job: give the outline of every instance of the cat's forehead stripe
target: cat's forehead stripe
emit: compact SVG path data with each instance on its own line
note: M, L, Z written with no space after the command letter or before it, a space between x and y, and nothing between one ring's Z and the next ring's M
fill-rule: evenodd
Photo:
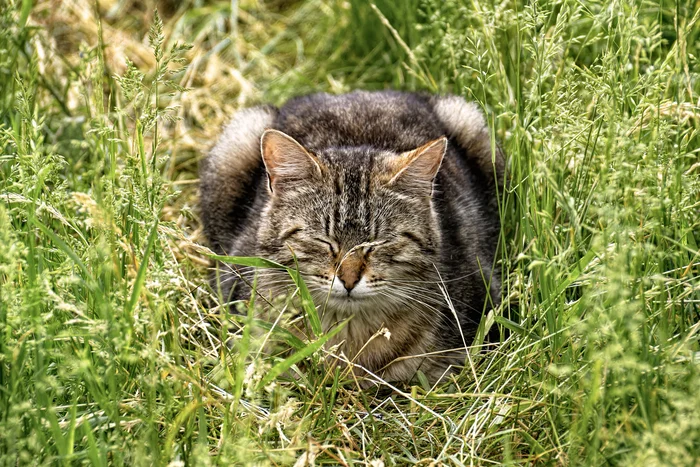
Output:
M373 204L369 198L369 194L371 190L371 182L370 171L363 173L364 180L364 184L363 184L365 192L368 195L363 197L366 201L364 213L364 225L368 227L370 232L370 240L375 240L375 226L373 225L371 212L373 211ZM370 158L370 164L372 162Z

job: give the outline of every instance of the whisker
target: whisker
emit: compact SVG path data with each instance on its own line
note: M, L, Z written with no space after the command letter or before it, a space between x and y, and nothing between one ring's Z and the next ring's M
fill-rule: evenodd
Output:
M391 279L385 279L386 282L391 283L425 283L436 284L453 282L461 280L470 277L479 273L479 270L471 273L461 276L449 279L439 280L413 280Z
M435 290L427 288L423 288L415 286L395 286L391 288L393 289L414 292L421 294L421 295L426 294L431 296L436 297L444 298L444 295Z
M417 312L423 317L427 319L431 317L431 314L426 310L417 305L416 301L417 302L424 306L438 312L440 311L431 306L413 298L404 296L398 298L396 295L392 295L385 292L381 292L381 296L382 295L395 301L398 301L402 307L407 307L413 311ZM400 307L395 306L396 309ZM399 300L395 299L399 298Z
M426 289L419 288L415 286L398 286L394 288L396 288L407 292L409 291L419 293L422 297L425 293L430 295L441 303L446 305L450 305L450 302L457 303L478 312L478 310L469 304L461 300L455 299L450 296L446 297L447 290L438 292L434 290Z
M439 305L447 305L447 303L444 299L440 300L434 297L423 295L425 294L410 291L406 290L397 289L393 289L391 292L408 299L417 301L417 302L426 304L425 301L429 301L434 304Z

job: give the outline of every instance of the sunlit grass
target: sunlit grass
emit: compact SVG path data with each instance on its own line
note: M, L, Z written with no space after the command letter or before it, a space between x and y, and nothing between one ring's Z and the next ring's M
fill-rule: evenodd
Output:
M545 464L697 465L700 454L700 304L700 111L700 9L689 2L628 0L507 2L421 0L258 2L159 2L160 22L153 3L73 0L56 8L53 2L14 1L0 9L0 463L4 465L66 464L187 465L223 464L430 465ZM287 272L300 288L292 299L242 305L240 316L221 312L217 290L206 281L211 259L197 219L197 163L234 109L264 101L280 104L291 96L321 90L331 92L389 88L457 93L480 103L509 162L509 183L499 202L504 227L498 262L504 276L503 305L482 321L484 334L492 325L503 340L494 351L473 351L463 373L434 389L424 382L360 391L349 370L329 364L343 356L324 348L316 311L294 269ZM289 307L301 307L310 330L306 339L291 331ZM243 266L277 267L262 260L236 259Z

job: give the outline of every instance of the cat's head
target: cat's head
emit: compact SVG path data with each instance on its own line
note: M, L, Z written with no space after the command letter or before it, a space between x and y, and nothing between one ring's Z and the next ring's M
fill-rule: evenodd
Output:
M447 145L447 138L440 138L405 153L394 153L366 147L335 148L312 153L288 135L275 130L267 130L261 138L261 151L268 175L270 200L262 216L258 237L258 246L260 254L292 267L296 258L303 276L314 298L338 310L352 311L376 308L396 307L421 301L421 283L436 280L436 267L440 244L440 236L432 201L434 179L441 165Z

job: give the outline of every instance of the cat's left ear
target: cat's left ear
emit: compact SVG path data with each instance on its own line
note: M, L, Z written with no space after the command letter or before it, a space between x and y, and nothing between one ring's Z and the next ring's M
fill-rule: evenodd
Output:
M290 186L294 186L297 182L308 180L322 175L322 164L317 157L306 150L303 146L290 136L278 130L266 130L261 137L261 153L269 178L269 187L272 192L279 192Z
M433 181L439 170L443 160L447 147L448 141L446 137L441 137L426 144L414 150L403 153L390 163L391 178L388 184L393 185L400 184L408 187L420 189L427 189L428 194L432 194Z

